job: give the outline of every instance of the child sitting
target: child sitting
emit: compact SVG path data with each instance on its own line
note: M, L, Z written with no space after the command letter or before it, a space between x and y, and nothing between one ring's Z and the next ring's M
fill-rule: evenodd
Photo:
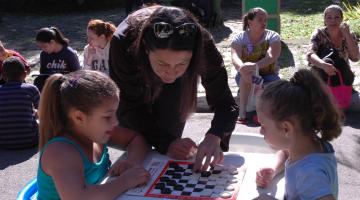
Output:
M257 111L261 127L261 134L263 134L265 140L272 148L280 150L277 154L276 164L271 168L264 168L258 171L256 180L259 187L266 187L275 175L280 172L285 168L285 199L305 199L309 200L318 199L337 199L338 195L338 188L337 165L333 147L329 142L341 134L342 118L333 100L329 95L323 82L308 70L302 69L295 73L293 77L289 81L283 80L271 83L266 87L261 95L257 105Z
M24 63L20 58L12 56L6 59L3 63L3 68L2 73L3 77L6 81L6 83L0 86L0 147L10 149L34 147L38 142L38 125L36 119L36 110L38 107L40 95L38 90L33 84L23 83L26 76L26 68Z
M79 60L76 51L69 46L69 41L57 27L46 27L39 29L36 35L36 42L42 51L41 50L40 57L40 75L34 79L34 83L38 88L41 92L45 82L48 77L53 74L58 73L65 74L81 69Z
M148 172L140 165L146 154L147 146L142 137L124 128L118 127L116 112L119 102L119 91L115 83L103 73L91 70L80 70L66 75L56 74L50 76L46 82L42 92L39 110L40 128L40 155L37 179L38 185L38 199L113 199L128 189L147 182L150 176ZM128 154L128 160L115 163L110 171L111 175L119 175L114 180L102 185L95 185L109 172L110 162L106 142L123 146L127 146Z
M93 19L89 21L87 29L87 36L88 44L84 48L84 62L83 67L84 69L101 71L109 76L109 52L110 42L114 33L116 29L115 25L110 22L105 22L99 19Z
M2 74L3 62L6 59L12 56L18 57L24 63L27 74L31 73L30 72L30 66L26 61L24 57L20 55L21 54L13 50L6 49L3 45L1 41L0 42L0 85L4 84L6 82L3 78L1 74Z

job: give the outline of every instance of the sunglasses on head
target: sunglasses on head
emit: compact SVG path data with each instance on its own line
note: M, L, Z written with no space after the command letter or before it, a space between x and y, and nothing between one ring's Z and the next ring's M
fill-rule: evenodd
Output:
M171 24L164 22L158 22L153 25L154 33L156 37L162 39L170 37L174 32L175 31L177 31L178 35L182 36L183 37L188 37L193 36L195 35L197 31L197 27L196 24L192 23L185 23L175 27Z

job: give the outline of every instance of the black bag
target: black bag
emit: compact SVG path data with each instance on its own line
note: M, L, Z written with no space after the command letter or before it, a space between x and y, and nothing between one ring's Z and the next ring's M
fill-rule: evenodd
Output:
M206 27L214 26L215 21L216 17L214 13L214 11L212 1L206 0L177 0L172 3L173 7L174 6L180 7L186 9L191 12L194 16L198 18L199 22L203 24Z
M321 48L321 49L317 55L323 60L327 63L331 64L340 71L345 85L352 85L352 84L354 80L354 75L347 61L340 57L338 52L336 49L330 48ZM336 85L334 86L340 85L340 81L338 75L336 75L331 77L331 81L332 85ZM323 72L320 75L325 82L327 79L327 74L322 70L319 71Z

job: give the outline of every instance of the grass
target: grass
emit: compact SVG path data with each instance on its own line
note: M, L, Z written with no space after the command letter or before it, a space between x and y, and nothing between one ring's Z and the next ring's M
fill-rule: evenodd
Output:
M297 39L310 38L311 35L313 31L317 28L322 26L323 24L323 19L322 14L317 13L315 14L302 15L300 14L289 12L282 12L280 18L281 16L281 35L283 39Z
M309 38L314 30L319 27L323 26L323 11L328 5L333 4L331 0L302 0L300 4L298 0L285 0L281 2L283 4L280 15L281 19L281 35L283 39L300 39ZM341 5L345 11L344 16L345 19L350 25L351 30L355 32L359 38L360 34L360 4L355 1L349 0Z

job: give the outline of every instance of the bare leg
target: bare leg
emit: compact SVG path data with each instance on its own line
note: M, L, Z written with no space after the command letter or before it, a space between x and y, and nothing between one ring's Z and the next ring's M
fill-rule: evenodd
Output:
M248 79L242 76L242 78L240 80L240 91L239 114L239 118L244 119L245 119L246 115L246 106L248 98L251 89L252 83L246 80Z

